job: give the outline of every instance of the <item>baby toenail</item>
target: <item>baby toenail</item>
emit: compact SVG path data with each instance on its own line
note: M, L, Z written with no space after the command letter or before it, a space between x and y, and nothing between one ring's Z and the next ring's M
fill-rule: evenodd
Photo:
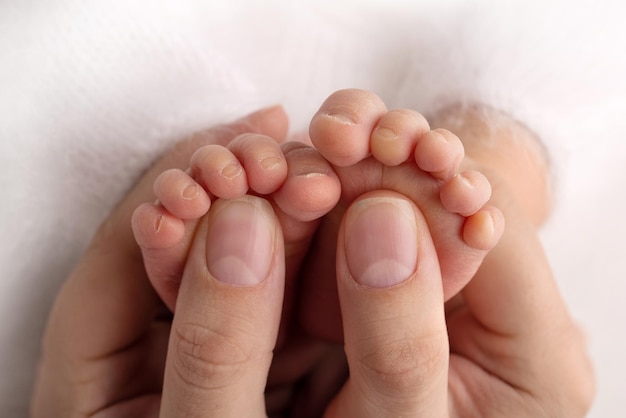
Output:
M470 247L481 250L489 250L496 244L499 238L499 230L502 230L496 226L500 224L504 221L498 217L498 213L488 209L479 212L467 219L463 232L463 239Z
M230 180L238 176L243 172L242 167L238 164L236 164L232 163L234 164L229 164L220 171L221 175L226 178Z
M280 165L282 161L283 160L279 157L273 156L272 157L268 157L261 160L260 163L261 167L266 170L270 170Z
M490 211L486 211L488 216L485 223L485 228L489 231L487 232L490 237L494 235L495 233L495 224L496 224L494 215L495 214Z
M399 139L397 134L394 130L387 128L378 128L375 130L375 134L379 139L387 141L391 141Z
M356 124L356 120L351 116L347 114L343 113L327 113L323 116L325 116L335 121L345 125L352 125Z
M189 185L182 191L182 196L184 200L191 200L198 196L199 193L198 186L194 184L190 185Z
M326 175L330 174L330 169L328 166L310 162L311 163L302 162L295 166L290 167L293 175L303 177L314 177Z
M298 176L308 178L321 177L327 175L324 173L314 172L311 172L307 173L301 174Z
M155 231L158 232L160 231L164 216L160 215L156 217L154 228L155 226Z
M439 132L435 131L430 131L432 138L440 142L446 143L447 144L449 142L445 135L444 135Z
M460 181L461 181L467 186L472 189L475 187L473 183L472 183L470 179L462 174L458 174L457 176Z

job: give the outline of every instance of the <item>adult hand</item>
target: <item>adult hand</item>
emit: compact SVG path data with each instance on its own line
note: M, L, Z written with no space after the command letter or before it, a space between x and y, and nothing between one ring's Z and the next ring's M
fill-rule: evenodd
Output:
M312 402L307 393L295 398L283 416L368 417L404 416L423 417L542 417L574 417L586 414L593 391L592 375L580 333L571 320L558 293L532 225L512 203L504 205L511 227L463 294L463 301L445 317L441 272L434 243L422 214L411 201L396 193L380 191L364 195L351 205L342 221L338 237L337 278L350 378L328 406ZM174 324L203 324L191 327L191 334L172 338L168 360L188 367L170 367L166 372L163 409L164 416L175 416L182 411L194 416L266 416L263 394L279 324L281 285L281 273L271 266L261 285L244 288L232 288L194 268L184 277L179 299L185 307L176 313ZM236 225L223 222L213 213L201 231L190 260L201 260L214 239L230 232L243 244L251 238L235 230ZM375 269L381 253L389 255L388 248L393 247L408 276L390 277L389 272ZM269 225L275 231L277 221L266 204L262 219L238 216L255 225ZM261 257L274 266L280 257L279 233L270 242L258 246L270 249L271 257ZM274 369L289 373L289 367L275 360ZM332 365L318 364L320 369L333 371ZM321 381L310 393L320 392ZM181 376L193 377L192 381L180 380Z
M325 412L327 417L436 416L580 416L589 403L591 374L580 335L566 312L532 227L508 205L505 214L510 225L501 242L463 294L463 303L446 317L442 303L441 276L433 243L421 214L412 203L394 195L382 195L386 199L400 199L391 208L408 205L415 216L373 220L383 225L391 219L409 220L408 230L416 231L417 258L411 261L413 273L391 289L360 286L369 259L355 256L354 225L372 226L355 220L360 215L354 205L347 212L339 235L337 269L350 378ZM129 226L132 209L149 198L149 187L157 173L174 166L183 167L197 145L189 147L155 167L106 222L87 253L63 289L51 315L33 407L34 416L205 416L266 416L263 394L278 329L284 274L279 260L284 256L280 232L267 205L256 203L258 220L267 227L266 265L259 274L260 284L249 287L230 287L210 266L207 272L193 268L183 281L168 351L169 322L156 320L161 306L146 277ZM287 130L283 113L274 108L223 129L212 130L199 141L225 143L243 131L257 131L281 140ZM295 356L274 356L278 379L291 384L311 364L318 363L319 346L305 342ZM198 240L215 235L215 229L234 227L215 209L202 225ZM315 416L309 399L296 396L291 416ZM206 241L193 246L204 252ZM374 244L358 240L359 247ZM310 392L321 392L317 383ZM385 243L398 238L382 238Z
M337 278L342 313L346 352L350 368L350 378L329 408L325 417L387 417L396 416L431 417L583 417L589 409L594 393L593 373L581 332L573 322L559 293L533 224L516 204L501 193L494 197L493 204L502 208L508 225L499 243L490 253L477 273L448 312L444 312L441 276L433 243L422 215L405 197L388 192L378 192L362 198L350 207L344 218L338 239ZM371 283L369 263L376 263L376 254L389 252L382 247L415 245L410 236L401 232L417 231L417 259L411 261L416 272L400 283L390 288L373 288L360 285L364 279ZM381 198L397 202L363 217L364 209ZM411 205L415 220L397 209ZM381 235L369 236L357 228L380 231Z
M203 144L226 144L239 134L246 132L258 132L282 141L287 135L287 119L283 109L276 107L255 113L233 123L211 129L180 144L150 170L103 224L80 262L64 285L51 312L43 343L43 353L32 403L32 416L37 417L105 417L156 417L159 412L170 326L169 319L163 320L163 306L146 277L139 249L136 244L130 227L132 211L141 203L152 199L152 185L157 175L169 168L186 168L191 154ZM183 356L185 347L182 342L172 350L176 355ZM171 388L173 396L178 396L176 383L168 382L165 386ZM266 297L276 300L281 298L277 289ZM197 370L185 369L190 383ZM192 338L190 334L178 329L176 335ZM266 282L278 287L279 276ZM192 314L196 306L190 306L186 313ZM220 370L220 362L214 362L215 370ZM238 342L233 339L229 348L236 346ZM261 302L258 307L261 311L265 305ZM231 289L231 293L236 294L238 289ZM282 251L276 247L276 256ZM245 323L249 318L241 316ZM234 312L227 310L224 315Z
M296 229L282 251L280 232L272 224L275 220L262 202L257 205L270 228L272 238L265 255L272 258L262 284L249 289L224 286L215 276L193 270L198 276L185 280L190 283L180 295L182 309L178 309L172 329L172 318L148 280L141 255L130 227L133 211L143 202L154 200L152 187L157 176L167 169L175 168L186 169L192 154L202 146L210 144L225 145L242 133L261 133L282 142L287 136L287 116L281 108L275 107L255 113L233 123L213 128L180 143L149 171L103 223L85 254L62 288L51 312L43 341L43 351L31 406L33 417L101 417L108 416L123 417L188 416L191 408L197 407L209 416L243 416L264 415L263 390L267 379L267 409L278 411L291 404L297 382L323 360L324 367L321 381L338 380L322 386L316 385L298 405L325 405L328 397L336 392L345 375L345 363L341 350L302 334L290 320L296 287L292 282L307 248L297 241L309 238L314 231ZM276 338L276 322L282 308L286 317L282 322L283 334L274 353L276 364L268 377L267 367ZM252 358L258 366L249 372L235 359L242 359L248 347L256 351ZM224 402L226 392L219 382L229 382L232 396L246 395L240 401ZM286 302L281 306L283 282L286 278ZM195 385L204 371L207 380ZM286 275L281 271L283 257L286 262ZM243 373L233 376L232 372L238 366ZM256 396L249 396L251 387L255 384Z

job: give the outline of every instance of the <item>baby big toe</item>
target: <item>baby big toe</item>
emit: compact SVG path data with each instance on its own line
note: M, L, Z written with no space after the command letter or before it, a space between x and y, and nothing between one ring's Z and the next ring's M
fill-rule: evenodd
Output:
M315 149L299 143L286 143L283 147L288 164L288 172L286 180L280 189L273 194L273 198L278 207L289 217L300 222L308 222L320 218L331 210L338 202L341 192L341 186L338 178L329 162Z
M344 167L353 165L370 155L370 136L378 121L388 111L380 98L371 92L354 89L336 91L323 103L319 110L314 116L310 124L309 133L313 144L326 159L336 166Z

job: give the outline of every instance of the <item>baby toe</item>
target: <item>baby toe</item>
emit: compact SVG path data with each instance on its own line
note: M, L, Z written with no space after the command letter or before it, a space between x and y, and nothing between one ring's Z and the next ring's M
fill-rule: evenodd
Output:
M481 172L470 170L456 176L441 186L440 193L440 198L443 205L448 211L459 214L463 216L469 216L474 214L482 208L487 203L491 196L491 186L488 180Z
M476 213L467 218L463 227L463 239L467 245L475 249L487 251L495 247L499 240L504 230L504 216L498 209L491 207L485 207Z
M288 169L286 161L279 144L274 140L267 136L259 134L245 134L238 137L231 142L228 147L244 166L248 182L249 187L256 192L260 194L268 194L274 192L279 188L286 178Z
M418 139L415 149L415 161L419 168L430 173L433 177L443 180L447 180L453 177L458 171L460 165L464 157L464 148L460 139L450 131L443 129L436 129L425 133L422 137Z
M372 155L380 162L389 166L396 166L408 160L410 156L414 151L418 138L422 137L430 129L427 121L420 113L410 110L404 109L399 109L390 111L381 117L371 135L370 146Z
M344 167L353 165L370 155L370 135L379 120L387 111L385 105L378 96L370 92L354 89L336 91L324 102L319 110L314 116L310 124L309 133L313 144L326 159L335 165Z
M144 203L134 210L131 222L134 235L138 244L144 252L168 248L178 243L183 239L185 232L184 222L179 218L172 215L164 208L158 205Z
M170 214L161 206L147 203L139 206L134 212L132 219L132 226L135 238L141 250L144 266L151 283L161 299L171 311L175 311L176 298L180 281L187 256L188 244L193 228L182 220Z
M243 196L248 190L248 182L245 170L240 162L234 154L228 149L219 145L208 145L198 149L191 158L191 171L192 175L204 188L215 196L225 199L231 199Z
M160 174L154 184L153 188L158 200L167 210L173 216L183 219L196 219L204 215L209 209L211 202L209 197L205 190L192 178L186 173L178 169L170 169Z
M290 217L297 221L306 222L320 218L331 210L338 202L341 192L341 186L338 178L329 162L315 149L299 143L288 143L283 147L288 164L288 172L287 177L283 185L273 196L275 202L282 211Z

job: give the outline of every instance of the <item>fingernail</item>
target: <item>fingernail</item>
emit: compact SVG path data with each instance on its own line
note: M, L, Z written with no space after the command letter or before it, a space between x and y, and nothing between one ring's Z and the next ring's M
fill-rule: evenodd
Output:
M218 280L224 283L236 286L253 286L260 283L267 277L273 256L274 240L272 211L271 207L264 199L249 197L233 200L218 200L213 207L207 238L207 259L210 273Z
M417 263L417 230L414 211L410 203L405 200L393 198L367 198L353 205L346 223L346 257L347 265L352 275L357 282L362 285L375 288L384 288L400 284L412 276L416 269Z

